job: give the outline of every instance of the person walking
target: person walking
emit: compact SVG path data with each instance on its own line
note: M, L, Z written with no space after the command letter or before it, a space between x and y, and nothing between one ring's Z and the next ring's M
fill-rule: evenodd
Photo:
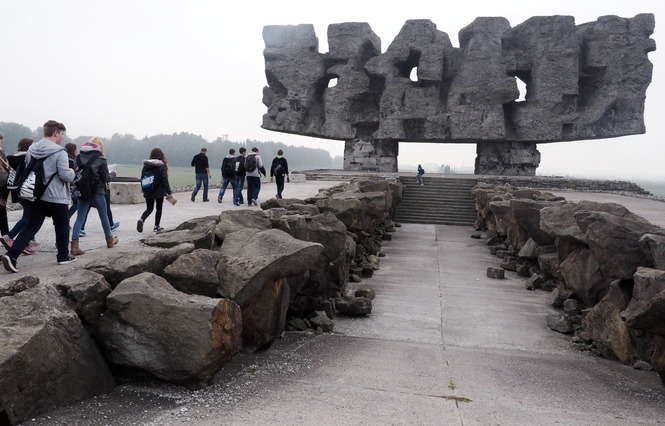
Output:
M267 175L261 157L260 157L258 148L253 147L250 154L245 158L245 170L247 178L247 186L248 184L247 193L248 205L253 205L258 206L257 201L261 186L261 173L265 176Z
M86 253L80 249L79 240L80 232L92 204L96 207L105 236L107 248L111 248L118 244L118 238L112 234L107 208L106 193L110 179L107 160L103 155L103 142L101 138L95 137L82 145L77 161L76 186L76 195L78 199L77 208L77 218L74 225L71 240L71 253L77 257Z
M78 168L76 164L77 156L76 151L77 153L77 145L73 143L68 143L64 146L67 153L69 166L72 169L76 172ZM78 200L75 194L76 191L72 191L72 203L69 209L69 219L77 212Z
M8 219L7 216L7 202L9 194L9 191L7 187L7 183L11 169L4 151L4 136L0 133L0 235L7 235L9 231Z
M229 148L229 153L223 160L221 168L222 180L220 189L217 201L221 204L224 195L229 184L231 185L233 192L232 198L234 198L234 205L235 203L235 190L236 186L235 175L235 151L232 147L230 150Z
M20 198L17 189L9 190L12 202L19 204L23 207L21 219L15 223L12 229L10 229L6 235L2 235L0 241L7 251L11 248L17 235L25 228L27 221L25 201ZM20 174L25 164L25 158L28 150L33 141L31 138L23 138L18 143L17 150L14 154L7 156L7 162L16 175ZM23 250L23 254L29 255L33 254L33 250L32 246L37 243L33 241Z
M207 148L202 148L200 153L194 156L191 162L191 166L196 168L195 169L196 186L191 195L191 201L194 202L197 194L203 184L203 202L209 202L208 196L209 180L210 173L208 157L207 156Z
M165 198L174 205L178 202L172 195L168 177L168 163L162 150L158 148L154 148L150 154L149 159L143 161L144 164L141 175L141 183L144 196L146 203L146 209L137 222L137 230L139 233L143 232L144 221L148 218L154 209L156 209L155 218L154 232L158 233L164 231L160 225L162 213L163 202Z
M283 155L284 154L282 149L279 149L275 158L273 159L270 172L271 182L275 179L277 188L277 198L282 200L282 194L284 189L285 179L288 181L289 177L288 163L286 159Z
M419 186L424 186L424 180L423 176L425 173L425 171L420 164L418 164L416 180L417 184L421 185Z
M74 170L70 169L66 152L60 145L65 137L66 129L63 124L53 120L48 120L43 127L44 137L38 142L31 145L25 159L28 169L33 168L34 174L29 175L26 183L30 183L31 177L41 178L42 182L36 182L32 193L36 199L32 202L25 203L27 222L25 228L19 235L12 246L2 258L3 265L8 272L18 272L17 260L22 252L30 243L41 227L46 217L51 216L55 229L57 253L57 263L60 265L69 264L77 259L69 254L69 226L68 207L71 200L71 195L69 185L75 178ZM27 190L24 198L28 197Z
M235 178L236 182L234 192L234 206L241 206L244 202L242 191L244 187L246 175L245 167L246 151L246 147L240 147L239 150L239 155L235 159Z

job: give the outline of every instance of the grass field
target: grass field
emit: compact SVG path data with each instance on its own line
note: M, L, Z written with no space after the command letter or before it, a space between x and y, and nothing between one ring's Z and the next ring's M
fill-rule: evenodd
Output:
M170 184L173 188L186 186L195 184L194 168L190 167L169 167L168 171ZM117 165L117 170L118 176L125 177L135 177L139 178L141 173L142 165ZM221 169L212 169L211 174L210 185L214 184L219 185L221 182Z

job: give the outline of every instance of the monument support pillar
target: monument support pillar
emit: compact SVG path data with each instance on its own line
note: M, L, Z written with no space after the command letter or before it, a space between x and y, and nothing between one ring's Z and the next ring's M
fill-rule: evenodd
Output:
M475 175L481 175L529 176L535 176L538 167L540 162L540 153L535 142L509 142L502 141L498 142L481 142L477 143L477 155L475 163Z
M344 160L344 170L357 171L382 172L397 172L398 141L390 139L388 140L373 140L354 139L345 141Z

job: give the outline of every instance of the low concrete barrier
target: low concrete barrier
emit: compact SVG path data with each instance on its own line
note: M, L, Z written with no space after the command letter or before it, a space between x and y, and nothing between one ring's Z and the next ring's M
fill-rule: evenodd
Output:
M144 202L143 192L142 191L140 182L110 182L111 204L139 204Z

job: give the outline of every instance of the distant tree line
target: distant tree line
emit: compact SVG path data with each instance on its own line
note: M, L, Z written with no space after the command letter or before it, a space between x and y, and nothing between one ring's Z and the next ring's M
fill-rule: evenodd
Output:
M185 132L171 134L161 134L138 139L134 135L116 133L110 138L105 138L105 154L110 163L127 164L140 164L142 160L146 159L151 149L155 147L161 148L166 155L171 165L189 167L192 157L199 152L202 147L206 146L212 167L221 167L221 160L227 155L230 148L238 148L244 145L248 150L256 146L264 158L269 161L273 158L278 149L283 149L291 170L342 168L342 157L332 158L329 152L323 149L289 146L283 143L270 141L247 140L239 142L218 138L211 142L199 135ZM41 127L33 130L26 126L16 123L0 122L0 133L4 135L5 141L4 147L7 154L15 152L18 140L27 137L37 140L43 136ZM68 138L67 142L72 142L79 145L87 140L92 136L80 136L72 139Z

